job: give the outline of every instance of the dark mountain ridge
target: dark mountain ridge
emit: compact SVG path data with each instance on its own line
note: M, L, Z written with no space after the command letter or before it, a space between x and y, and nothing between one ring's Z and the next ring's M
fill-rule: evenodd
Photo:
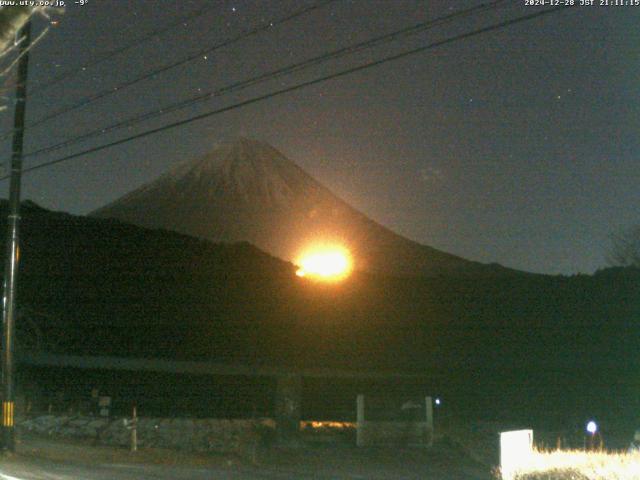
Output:
M356 270L402 275L470 274L508 272L504 267L470 261L406 239L368 218L339 198L274 148L264 143L243 138L237 141L223 144L200 159L182 163L156 180L93 212L93 217L114 218L148 228L162 228L217 242L247 241L280 258L294 262L307 246L319 243L343 245L352 253Z

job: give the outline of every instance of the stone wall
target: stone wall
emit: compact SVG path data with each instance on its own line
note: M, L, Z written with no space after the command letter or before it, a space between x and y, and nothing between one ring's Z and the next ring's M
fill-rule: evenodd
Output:
M274 436L275 422L270 419L251 420L146 418L140 417L137 424L137 438L139 448L150 447L169 448L195 452L213 451L218 452L238 452L269 441ZM18 420L17 426L18 432L27 432L51 436L91 440L96 444L129 447L130 443L131 433L123 418L106 418L77 415L73 416L55 415L45 415L36 417Z

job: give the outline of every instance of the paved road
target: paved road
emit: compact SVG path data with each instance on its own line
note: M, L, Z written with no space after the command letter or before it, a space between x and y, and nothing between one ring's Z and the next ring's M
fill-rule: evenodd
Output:
M336 473L306 472L298 469L292 470L255 469L244 467L205 467L110 464L102 464L91 466L66 462L61 463L48 460L16 458L0 461L0 480L167 480L292 480L296 479L339 480L361 480L365 479L380 480L393 478L411 480L417 479L462 480L475 480L483 478L460 470L453 472L448 469L437 469L429 472L425 471L411 475L389 476L389 472L377 474L373 473L365 475L342 472Z
M202 480L207 479L234 480L308 478L323 478L303 475L293 475L289 472L265 472L251 471L243 468L199 467L174 467L170 466L106 464L90 466L41 460L17 460L3 461L0 467L0 480L135 480L157 479L162 480Z
M0 480L205 480L365 480L491 480L488 469L466 457L462 452L451 447L429 450L358 449L328 445L289 450L271 449L261 453L258 466L231 456L195 457L177 452L149 449L132 455L126 450L109 447L99 447L76 441L55 441L49 438L29 437L20 440L17 454L0 455Z

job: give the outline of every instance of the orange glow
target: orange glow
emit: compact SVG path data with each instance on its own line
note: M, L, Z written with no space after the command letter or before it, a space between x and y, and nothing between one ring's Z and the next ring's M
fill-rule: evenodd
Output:
M325 246L309 249L299 256L297 263L299 267L296 273L297 276L302 277L308 276L327 281L341 280L350 274L352 269L352 260L348 251L342 247L336 246Z
M302 429L335 429L339 430L348 429L355 429L357 425L353 422L324 421L301 421L300 424Z

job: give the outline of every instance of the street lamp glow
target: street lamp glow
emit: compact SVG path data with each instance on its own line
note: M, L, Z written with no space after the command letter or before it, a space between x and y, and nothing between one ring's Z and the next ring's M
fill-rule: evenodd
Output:
M595 434L597 430L597 426L596 422L592 421L590 421L587 423L586 430L592 435L594 435Z
M344 278L349 275L352 269L352 261L348 251L342 247L333 246L335 247L323 247L310 249L301 255L296 263L299 267L296 273L297 276L304 277L312 277L328 281L339 280Z

